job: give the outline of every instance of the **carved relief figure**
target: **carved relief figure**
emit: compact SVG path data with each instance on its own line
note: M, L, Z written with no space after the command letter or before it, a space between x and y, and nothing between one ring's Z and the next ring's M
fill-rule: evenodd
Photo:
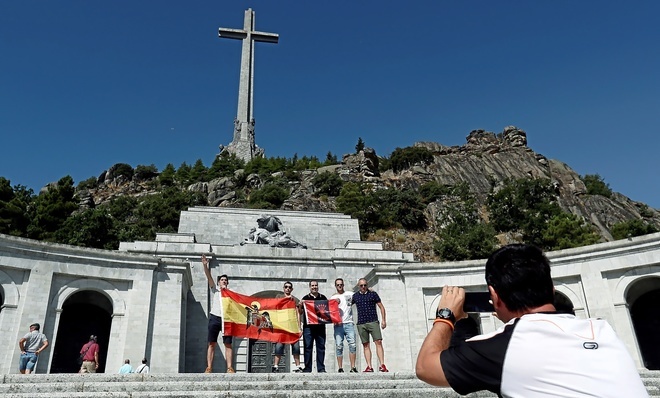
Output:
M278 217L266 215L261 215L257 220L258 227L251 228L245 241L240 244L242 245L247 243L258 244L267 244L272 247L303 248L307 248L306 246L290 238L284 230L282 223Z

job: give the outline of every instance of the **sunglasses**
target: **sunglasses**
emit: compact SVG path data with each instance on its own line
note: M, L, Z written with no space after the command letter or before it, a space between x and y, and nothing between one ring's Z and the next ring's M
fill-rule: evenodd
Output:
M343 284L336 284L336 287L342 287L345 285Z
M360 284L359 287L366 287L369 285L365 284Z
M294 287L290 286L284 286L284 289L291 289Z

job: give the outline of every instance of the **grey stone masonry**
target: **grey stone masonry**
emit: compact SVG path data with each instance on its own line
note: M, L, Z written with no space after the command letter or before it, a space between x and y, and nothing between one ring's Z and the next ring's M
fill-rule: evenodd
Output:
M256 219L262 214L277 216L281 221L288 236L311 249L332 249L345 247L348 241L360 241L358 221L346 215L335 213L255 210L249 209L201 207L194 207L182 212L178 230L179 234L194 234L197 241L217 245L238 245L247 238L250 228L257 227ZM297 251L305 249L294 249Z
M0 328L3 344L0 344L0 373L14 373L18 371L19 352L17 342L34 322L39 322L51 345L39 356L36 373L49 373L58 348L58 330L62 325L62 314L68 300L79 293L89 294L95 303L107 301L107 315L112 321L104 345L108 347L99 357L109 371L123 364L124 357L136 361L145 356L152 358L158 371L168 373L178 372L183 361L184 345L180 338L182 326L180 314L184 312L189 289L192 283L188 262L159 258L149 255L83 248L42 242L0 234Z
M247 162L254 157L263 156L263 150L256 146L254 135L255 122L253 113L254 79L254 42L261 42L278 43L278 34L255 31L255 13L251 8L245 11L244 25L243 29L237 29L219 28L219 37L224 38L237 39L242 41L242 48L240 78L238 100L237 115L234 122L234 132L233 139L226 150Z

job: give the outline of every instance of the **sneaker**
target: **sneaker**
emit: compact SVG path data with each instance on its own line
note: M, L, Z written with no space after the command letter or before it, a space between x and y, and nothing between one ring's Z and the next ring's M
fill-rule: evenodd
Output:
M273 366L271 372L273 373L277 373L279 372L279 368L277 366Z
M301 373L303 372L303 368L300 366L297 367L299 368L294 369L293 372L296 373Z
M234 369L235 368L230 367L227 369L227 373L236 373Z
M373 368L369 366L368 365L364 371L365 372L374 372Z
M344 373L344 372L343 368L339 368L338 371L338 373Z
M358 371L356 367L352 367L354 368L351 368L350 373L358 373Z
M212 373L212 369L211 367L207 367L204 373Z
M389 372L389 371L384 364L381 364L378 370L380 371L378 372Z

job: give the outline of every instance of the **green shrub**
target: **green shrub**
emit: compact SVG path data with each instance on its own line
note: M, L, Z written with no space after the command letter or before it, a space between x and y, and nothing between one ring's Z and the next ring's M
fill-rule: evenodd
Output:
M588 225L576 215L566 213L562 213L553 216L548 222L547 226L543 232L543 247L547 250L558 250L589 245L597 243L601 238L592 227Z
M364 142L360 136L358 139L358 141L355 147L355 152L357 155L360 151L364 150L365 146Z
M245 162L234 154L230 154L227 152L223 152L221 155L217 156L213 163L208 171L208 177L209 181L217 178L226 177L233 177L235 171L241 169L245 166Z
M317 174L312 180L312 184L315 188L317 197L319 195L338 196L341 191L343 184L343 180L335 173L327 172L323 172Z
M438 222L443 226L439 229L437 238L433 244L434 251L444 260L455 261L487 258L496 246L495 231L491 225L482 222L477 212L473 197L466 200L458 200L445 207L439 217Z
M623 239L630 237L640 236L653 233L658 232L658 230L654 225L650 224L638 219L634 219L614 224L611 229L611 233L614 239L618 240Z
M409 168L418 163L431 164L434 158L432 152L423 147L407 147L402 149L397 147L390 157L391 168L395 173Z
M275 209L279 209L284 202L289 196L289 191L278 184L269 183L264 185L260 190L253 191L248 202L251 208Z
M171 163L168 163L158 177L158 182L164 187L174 186L175 175L176 171L174 167Z
M123 176L130 181L133 177L134 173L134 169L129 164L123 163L119 163L117 164L116 164L111 168L112 172L111 178L115 178L119 176Z
M587 194L592 195L600 195L605 197L610 198L612 194L612 190L610 189L609 184L605 183L601 176L597 174L593 175L586 174L588 175L583 176L582 179L585 184L587 190Z
M158 171L157 167L153 164L149 165L150 166L139 165L135 168L135 172L134 176L139 180L142 181L154 178L158 176Z
M87 179L78 183L77 187L76 187L78 190L91 189L98 187L98 179L95 177L91 177Z

